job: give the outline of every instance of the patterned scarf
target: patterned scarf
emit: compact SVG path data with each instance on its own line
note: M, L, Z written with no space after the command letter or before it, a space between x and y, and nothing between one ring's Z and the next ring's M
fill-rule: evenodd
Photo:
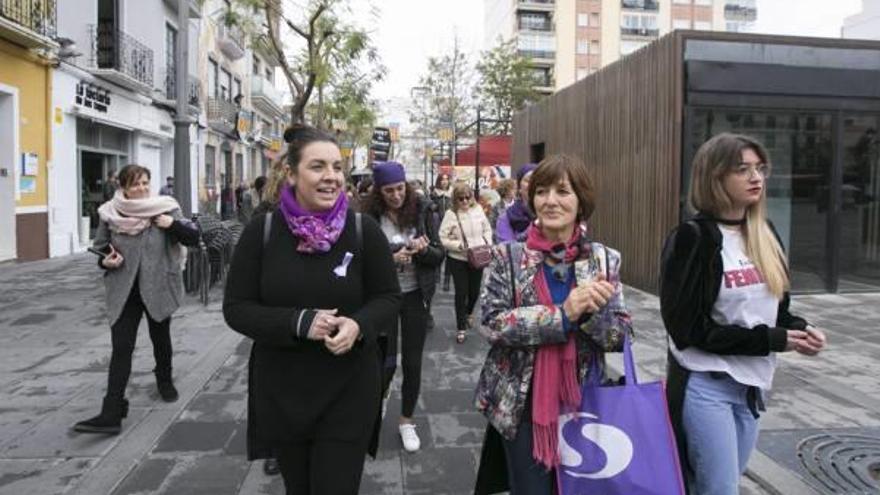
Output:
M348 203L347 195L341 192L334 205L330 210L320 213L313 213L306 210L298 203L292 187L283 187L280 198L280 210L290 230L300 241L297 246L297 251L303 253L328 252L339 237L345 226Z
M533 458L549 469L558 465L560 461L558 450L558 418L561 404L577 408L581 401L581 393L577 380L577 351L575 334L571 333L564 344L545 345L538 348L535 360L532 393ZM526 246L530 249L540 251L545 257L557 260L559 264L568 267L580 254L580 239L583 231L581 227L575 228L570 239L565 243L554 243L546 239L538 226L531 225L527 232ZM549 306L554 305L544 270L539 270L535 276L535 286L538 299L541 304Z

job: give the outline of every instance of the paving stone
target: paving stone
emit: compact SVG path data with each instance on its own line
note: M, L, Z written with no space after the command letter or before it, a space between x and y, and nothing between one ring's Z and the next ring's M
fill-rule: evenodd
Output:
M113 495L142 495L156 492L167 478L175 466L176 462L174 459L160 458L143 460L125 479L118 489L114 490Z
M246 427L246 423L233 421L213 422L182 421L173 423L162 437L153 452L157 453L168 452L210 452L219 453L224 449L235 434L237 429Z

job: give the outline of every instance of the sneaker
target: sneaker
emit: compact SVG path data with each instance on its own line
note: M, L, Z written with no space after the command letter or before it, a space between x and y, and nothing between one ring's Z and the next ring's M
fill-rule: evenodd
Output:
M420 440L416 432L416 425L409 423L399 424L399 431L404 448L408 452L417 452L420 448Z

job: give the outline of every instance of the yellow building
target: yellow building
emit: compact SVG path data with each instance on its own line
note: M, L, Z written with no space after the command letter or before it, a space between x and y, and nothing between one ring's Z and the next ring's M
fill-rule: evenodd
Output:
M51 39L55 34L55 2L9 2L0 0L0 259L34 260L48 258L48 172L51 159L51 128L50 123L52 54L59 46Z

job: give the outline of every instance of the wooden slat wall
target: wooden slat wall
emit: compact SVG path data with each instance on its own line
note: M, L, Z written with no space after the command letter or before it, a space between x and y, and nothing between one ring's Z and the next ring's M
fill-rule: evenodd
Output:
M545 154L568 153L582 157L596 184L598 195L597 209L591 221L596 239L623 252L623 283L656 292L660 253L665 236L678 220L678 202L680 185L683 99L682 36L674 33L528 108L515 116L512 163L518 165L529 161L531 144L545 143Z

